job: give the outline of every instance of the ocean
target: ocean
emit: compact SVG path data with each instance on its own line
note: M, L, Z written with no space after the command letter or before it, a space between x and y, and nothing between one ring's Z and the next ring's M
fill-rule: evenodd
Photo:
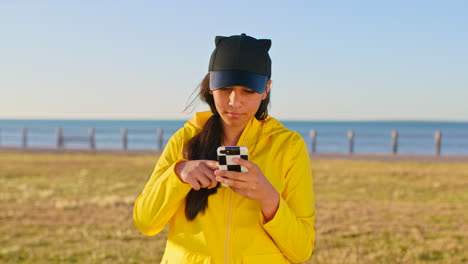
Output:
M468 122L387 121L281 121L289 129L296 131L302 135L310 150L312 150L310 131L314 130L316 134L315 152L344 153L349 151L349 145L348 132L352 130L354 134L353 153L392 153L392 131L398 131L398 145L397 152L405 154L436 154L435 134L437 130L441 132L441 154L456 154L468 155ZM185 120L4 120L0 120L0 147L20 147L23 143L22 129L26 127L27 147L56 147L58 139L57 128L61 128L63 137L67 139L64 143L65 147L74 148L88 148L90 143L86 140L90 128L94 128L95 148L118 149L123 147L121 129L127 129L127 149L157 149L159 145L158 129L163 129L162 140L164 145L172 134L184 125Z

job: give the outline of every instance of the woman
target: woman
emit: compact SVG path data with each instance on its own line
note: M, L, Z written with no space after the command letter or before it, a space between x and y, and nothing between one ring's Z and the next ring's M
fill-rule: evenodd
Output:
M288 130L278 121L268 115L271 80L270 40L258 39L243 34L229 37L215 37L216 47L211 56L209 71L200 86L200 98L210 106L211 111L198 113L172 136L156 165L154 172L134 205L134 223L143 234L151 236L160 232L169 224L168 239L162 263L281 263L304 262L311 256L314 245L315 233L313 225L315 213L310 162L306 145L298 133ZM249 150L249 160L235 159L238 164L246 167L248 172L221 171L218 166L216 150L219 146L236 146L246 146Z

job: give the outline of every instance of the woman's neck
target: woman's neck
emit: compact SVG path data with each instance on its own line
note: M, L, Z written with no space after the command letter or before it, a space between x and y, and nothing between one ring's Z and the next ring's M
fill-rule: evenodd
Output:
M224 123L223 126L223 145L228 146L236 146L240 138L245 127L243 128L234 127L226 126Z

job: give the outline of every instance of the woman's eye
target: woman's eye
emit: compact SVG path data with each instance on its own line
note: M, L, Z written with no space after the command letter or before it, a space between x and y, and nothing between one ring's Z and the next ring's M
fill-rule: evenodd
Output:
M244 92L251 94L255 93L255 91L251 90L244 90Z

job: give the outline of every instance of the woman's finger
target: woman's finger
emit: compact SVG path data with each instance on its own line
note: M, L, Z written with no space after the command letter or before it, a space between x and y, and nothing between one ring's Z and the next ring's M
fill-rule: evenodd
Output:
M229 186L232 188L241 189L246 189L248 188L248 184L245 182L232 179L228 178L220 177L222 176L218 176L217 175L216 180Z
M201 187L199 183L195 178L191 178L188 182L191 186L192 188L196 190L200 190Z
M219 176L233 179L240 180L243 178L241 177L248 174L244 172L231 171L223 170L215 170L214 173L215 176Z
M216 187L217 183L218 183L215 178L214 171L212 168L213 167L213 163L206 163L207 166L203 167L202 172L205 177L210 181L210 184L202 187L206 187L210 189ZM208 162L210 162L209 160Z
M219 176L228 178L240 181L245 181L249 178L249 174L241 172L230 171L222 170L215 170L214 174L216 175L214 176Z
M214 170L207 166L203 166L201 169L202 174L204 174L208 179L209 177L210 181L214 181L215 179Z
M218 184L218 180L217 182L216 179L214 179L210 182L212 183L208 186L206 187L209 189L215 188Z
M210 180L210 185L206 187L209 189L211 189L217 186L218 182L217 180L216 182L214 171L208 168L207 169L205 172L205 176Z
M197 181L201 184L199 185L203 188L205 188L211 185L211 180L204 174L201 174L197 175Z
M205 164L212 170L215 170L219 168L219 164L218 161L207 160Z
M254 172L258 171L258 166L254 163L248 160L243 159L239 158L235 157L237 158L233 158L232 161L237 164L238 164L247 168L249 172Z

